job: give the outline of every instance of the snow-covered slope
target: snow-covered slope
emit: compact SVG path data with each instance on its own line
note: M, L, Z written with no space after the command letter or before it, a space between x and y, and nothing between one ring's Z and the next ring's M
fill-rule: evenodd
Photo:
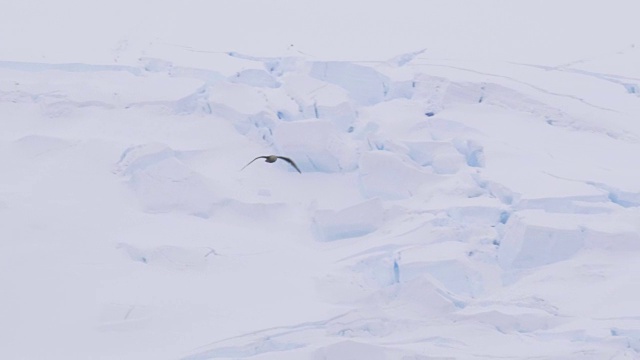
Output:
M391 57L367 48L359 54L377 61L344 61L353 55L334 48L336 56L314 56L289 48L277 57L256 46L253 53L227 50L203 55L198 48L139 43L146 31L134 31L116 50L95 45L113 58L108 61L90 52L64 49L41 59L24 45L29 32L8 43L15 54L0 57L0 169L0 359L472 359L476 358L631 359L640 357L640 176L640 50L630 44L563 64L526 55L481 61L473 56L444 58L442 49L425 50L410 41L400 43ZM290 156L302 170L301 175L283 161L269 164L259 160L240 171L253 157L271 154ZM150 12L168 14L170 5L162 3ZM371 4L370 11L381 16L385 10ZM37 20L47 12L43 9L29 16ZM457 13L453 8L442 7L444 14ZM258 29L261 20L249 18Z

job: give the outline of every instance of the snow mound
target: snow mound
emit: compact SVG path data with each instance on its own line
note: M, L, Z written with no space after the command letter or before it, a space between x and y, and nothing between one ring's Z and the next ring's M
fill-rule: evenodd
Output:
M568 259L583 249L606 249L610 251L637 251L640 247L640 237L636 232L635 228L625 221L617 221L613 223L596 218L598 212L582 214L550 213L539 210L527 210L517 212L510 218L504 231L504 235L500 242L498 254L498 259L501 266L506 269L520 269L537 267Z
M329 241L362 236L372 232L378 229L383 220L384 214L382 203L379 199L372 199L339 211L329 210L316 210L313 220L314 231L318 240Z
M285 75L283 91L278 93L272 92L268 94L271 105L276 111L278 118L288 121L292 121L308 119L323 119L331 121L339 131L346 132L352 127L357 118L357 113L348 93L343 89L335 85L298 73L294 73Z
M177 211L192 214L199 214L208 212L214 202L220 201L220 197L215 194L215 187L209 179L191 169L176 157L176 153L171 149L161 144L149 144L129 148L124 151L114 171L117 174L128 177L128 185L136 195L145 211L153 213L159 213Z
M286 154L298 160L296 162L302 171L334 172L353 171L357 165L357 155L356 148L347 137L337 132L334 124L327 120L315 120L311 119L292 122L280 122L275 130L274 139L281 154Z
M509 221L503 238L500 243L500 247L498 255L500 264L506 269L515 268L527 268L540 266L567 259L584 247L584 228L570 228L560 229L548 226L538 226L530 224L516 213Z
M350 98L361 105L372 105L384 101L390 85L390 81L387 77L370 67L363 66L347 62L314 62L310 71L311 76L323 81L337 85L345 89L350 94Z
M409 150L408 155L417 163L422 166L430 166L435 174L454 174L460 170L465 164L465 159L451 142L434 142L424 141L420 142L414 141L405 143Z
M236 75L230 78L230 82L245 84L254 87L276 88L282 85L278 81L264 70L254 69L248 69L237 73Z
M267 100L261 92L259 88L242 83L218 82L208 87L207 92L208 96L208 100L213 106L218 105L222 105L231 109L239 113L248 115L258 113L262 111L266 108Z
M458 296L471 297L477 297L483 293L483 280L481 275L477 271L462 260L445 260L441 261L423 261L407 262L403 261L400 266L400 280L403 282L410 282L419 277L428 274L438 281L447 291Z
M410 197L422 186L432 185L436 183L440 180L440 176L425 172L405 161L399 156L393 153L386 151L369 151L361 155L359 166L359 179L362 195L368 198L379 197L386 200L391 199L402 199Z

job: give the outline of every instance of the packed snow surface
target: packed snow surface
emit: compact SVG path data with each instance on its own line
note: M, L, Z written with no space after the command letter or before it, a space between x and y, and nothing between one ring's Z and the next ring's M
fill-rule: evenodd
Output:
M256 32L279 33L286 19L304 35L291 35L302 44L274 50L276 36L250 47L238 33L211 52L197 30L208 15L218 18L220 30L233 27L227 17L180 6L174 12L186 28L170 26L151 38L150 29L161 29L162 16L175 10L166 0L150 10L135 2L123 17L125 28L89 27L85 36L73 26L116 17L118 1L111 7L73 8L85 15L52 32L86 41L87 48L45 45L47 16L64 13L65 6L43 8L4 19L0 29L25 18L43 27L42 39L31 30L6 41L0 62L0 359L338 359L640 359L640 49L628 42L626 17L633 6L619 6L621 24L608 30L620 36L607 41L592 30L594 51L578 41L572 54L561 44L576 31L570 27L556 39L534 32L522 11L544 14L544 5L507 8L524 27L514 29L513 39L531 33L550 41L545 59L545 45L486 58L447 51L445 45L465 44L501 48L484 38L474 40L455 32L421 44L416 38L419 13L407 12L407 29L383 31L389 24L402 23L399 10L356 1L332 16L328 6L311 9L282 0L269 9L253 4L282 23L271 29L259 15L239 16L246 0L225 9ZM367 44L361 51L325 44L313 25L336 26L328 32L362 40L345 21L362 7L391 23L365 23L391 54ZM437 11L423 13L425 30L454 30L442 17L467 25L496 18L475 2L462 11L444 5ZM256 155L284 155L296 161L303 174L281 160L271 164L260 160L240 171ZM481 36L510 30L509 23L497 22L478 32ZM573 1L591 16L611 20L611 13ZM308 21L280 14L286 8L293 14L314 14ZM10 5L8 13L30 10L27 2ZM564 24L557 13L548 19L558 32ZM572 6L558 4L560 14L571 14ZM512 39L504 34L494 40L509 45ZM141 14L148 15L139 27L132 25ZM399 31L407 31L414 40L401 39ZM586 30L586 17L573 24Z

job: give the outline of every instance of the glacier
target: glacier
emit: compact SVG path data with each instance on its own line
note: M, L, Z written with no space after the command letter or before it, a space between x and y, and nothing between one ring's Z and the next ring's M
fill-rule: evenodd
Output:
M640 250L640 99L638 95L640 52L629 29L633 3L621 1L624 13L574 1L557 5L558 14L549 16L549 28L558 38L534 31L529 16L548 14L543 5L506 6L492 0L471 3L465 12L450 4L439 8L406 0L414 11L374 4L329 2L308 16L309 9L292 1L249 5L272 18L247 13L245 0L221 9L197 0L199 6L220 11L196 13L188 6L162 2L152 7L120 0L99 6L102 16L69 1L27 13L28 5L13 4L0 18L0 31L34 22L43 29L53 20L47 15L76 11L68 25L37 37L32 30L15 35L0 51L0 289L0 359L393 359L640 359L640 267L637 260ZM287 164L258 162L240 171L251 158L270 154L289 156L300 166L301 175ZM370 33L359 33L350 18L363 11L371 15ZM584 33L562 32L575 8L586 11L573 24ZM610 20L609 33L595 33L589 20ZM516 42L529 36L549 41L526 49ZM107 23L126 5L121 29ZM239 25L255 31L253 42L233 30ZM508 20L486 10L494 5L514 15ZM359 40L360 48L323 39ZM43 41L53 36L67 39L56 47ZM169 12L184 26L166 26ZM86 26L86 33L71 32L73 25ZM592 34L591 43L582 43L584 34ZM439 38L414 36L439 32ZM319 33L329 19L334 26ZM365 44L372 37L379 46Z

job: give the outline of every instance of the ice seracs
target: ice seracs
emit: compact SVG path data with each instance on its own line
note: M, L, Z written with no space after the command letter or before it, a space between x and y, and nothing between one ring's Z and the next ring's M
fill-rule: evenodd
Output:
M267 156L259 156L255 158L242 168L241 171L257 159L264 158L267 163L272 163L276 162L277 159L281 159L287 162L292 166L300 173L301 173L300 169L298 167L295 163L294 161L289 158L281 156L271 155Z

